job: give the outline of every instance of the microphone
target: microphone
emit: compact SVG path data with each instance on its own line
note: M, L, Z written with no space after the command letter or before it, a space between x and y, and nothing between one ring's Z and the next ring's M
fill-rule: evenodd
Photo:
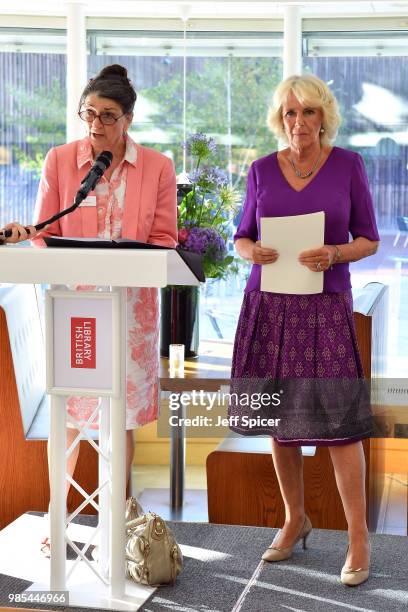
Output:
M87 196L89 192L93 190L105 171L108 169L112 162L113 156L111 152L106 150L101 152L97 157L93 165L90 170L81 182L81 185L75 197L74 202L70 207L56 214L47 220L36 225L35 228L38 231L69 213L74 211ZM6 238L10 237L12 235L12 231L8 228L2 235Z
M88 173L81 182L81 186L76 195L74 203L79 205L87 196L89 192L93 190L100 179L112 162L113 156L110 151L102 151L97 157L93 165Z

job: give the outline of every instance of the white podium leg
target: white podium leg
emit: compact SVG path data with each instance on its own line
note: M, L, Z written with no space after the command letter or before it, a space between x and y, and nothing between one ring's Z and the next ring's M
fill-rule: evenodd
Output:
M66 518L66 414L65 397L51 395L50 434L50 524L51 552L51 563L50 586L51 590L66 590L66 547L65 540Z
M99 523L100 527L99 538L99 554L98 563L100 572L105 578L109 578L109 523L110 501L110 493L109 489L106 485L99 493ZM101 451L99 455L99 486L110 479L110 474L109 465L104 457L110 457L110 406L107 398L101 398L101 403L99 413L99 447Z
M69 591L70 605L129 611L136 611L154 591L153 587L137 584L125 579L125 507L126 485L126 419L127 289L111 287L111 295L105 292L47 291L46 316L47 342L47 386L50 390L51 402L50 446L50 470L51 492L50 518L51 554L50 580L34 582L29 591L42 590ZM111 350L112 383L105 393L112 398L102 400L86 421L69 416L66 409L66 396L77 395L94 397L104 395L105 389L73 386L70 379L67 386L55 388L54 371L54 332L61 330L61 316L68 330L65 345L73 342L72 331L72 321L74 317L89 316L88 311L90 304L100 319L103 332L103 322L111 317L111 331L107 328L108 343L100 353ZM68 420L80 432L68 451L74 449L80 438L87 440L99 454L99 485L93 492L86 491L66 473L67 452L66 445L66 425ZM70 534L67 533L67 521L71 522L89 503L99 512L99 524L97 530L78 526L70 526ZM67 481L82 495L83 500L68 517L66 510L66 487ZM90 561L86 552L99 536L99 564ZM99 410L99 445L95 443L89 431ZM76 560L66 561L66 546L68 542L76 554ZM109 301L109 307L102 308L103 304L93 304L104 300ZM83 543L84 547L79 546L74 538Z
M123 597L125 590L125 513L126 479L126 361L127 347L126 324L126 310L127 288L113 288L113 291L118 292L120 296L120 305L121 351L120 360L121 372L120 376L121 384L120 398L111 398L111 473L110 554L111 579L110 588L111 598L118 599Z

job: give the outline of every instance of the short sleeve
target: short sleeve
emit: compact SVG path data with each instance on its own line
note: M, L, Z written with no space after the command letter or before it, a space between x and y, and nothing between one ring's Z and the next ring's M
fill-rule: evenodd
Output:
M356 154L352 170L351 183L351 209L349 230L353 238L364 237L370 240L376 241L380 240L377 227L372 199L369 187L366 171L362 157L358 154Z
M258 238L258 234L256 217L257 185L255 169L253 163L249 170L247 182L247 187L245 200L243 206L243 213L237 231L234 236L234 241L240 238L249 238L255 242Z

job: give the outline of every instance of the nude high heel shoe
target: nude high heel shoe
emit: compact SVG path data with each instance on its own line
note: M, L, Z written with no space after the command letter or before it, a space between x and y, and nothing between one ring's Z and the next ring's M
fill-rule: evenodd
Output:
M369 567L365 569L363 568L354 569L345 565L344 565L341 571L340 579L342 584L349 586L357 586L363 583L368 579L369 575ZM348 551L349 547L347 547L346 558Z
M349 586L357 586L361 584L366 581L369 577L369 568L365 569L361 568L357 569L347 568L349 567L344 566L341 571L341 580L342 584Z
M302 528L298 536L293 543L292 546L281 548L272 545L266 550L262 556L262 559L266 561L271 562L279 561L287 559L291 557L295 544L302 539L303 541L303 549L306 549L306 541L308 537L312 530L312 525L308 516L306 514L304 523Z

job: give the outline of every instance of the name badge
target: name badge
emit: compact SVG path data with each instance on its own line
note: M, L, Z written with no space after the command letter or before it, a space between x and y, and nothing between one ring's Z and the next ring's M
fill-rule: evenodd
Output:
M96 207L96 196L94 195L88 195L81 203L79 207Z

